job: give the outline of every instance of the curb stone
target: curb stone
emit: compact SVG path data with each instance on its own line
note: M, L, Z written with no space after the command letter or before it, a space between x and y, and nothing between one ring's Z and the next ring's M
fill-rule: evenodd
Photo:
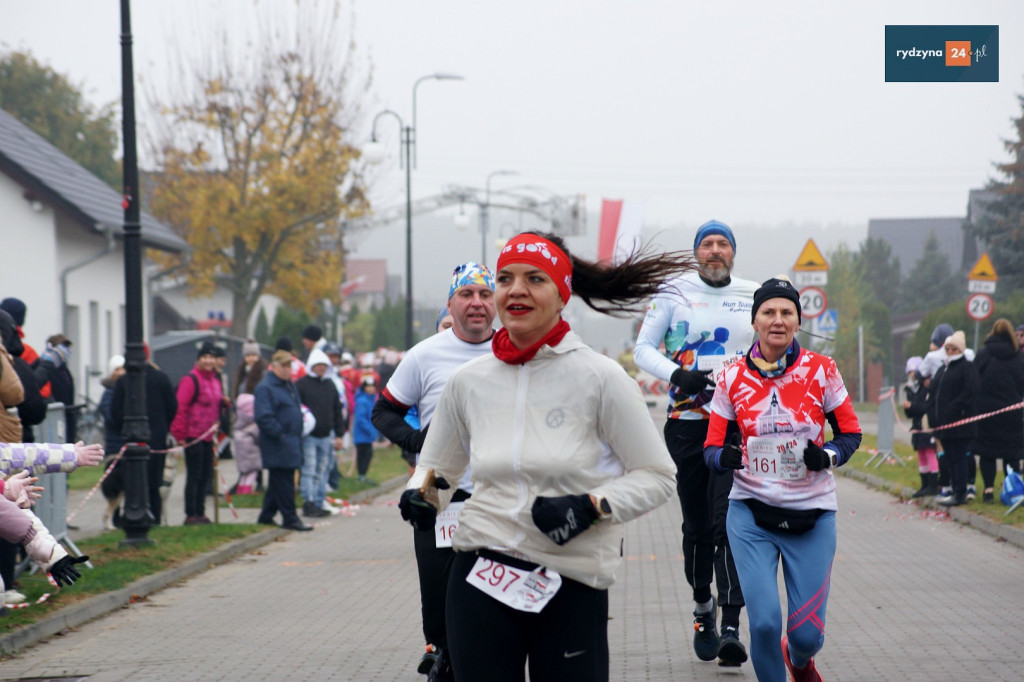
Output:
M162 589L173 583L190 577L288 534L286 530L279 528L270 528L234 541L191 559L176 567L146 576L116 591L93 596L81 602L59 609L44 619L6 634L0 637L0 655L10 655L28 647L47 637L55 635L66 629L73 628L130 604L132 597L146 596ZM405 475L399 475L382 483L376 487L353 494L348 501L355 504L361 504L378 496L402 487L409 478Z
M919 506L926 509L931 509L948 512L951 519L961 524L970 526L995 538L999 541L1004 541L1024 550L1024 530L992 521L983 516L958 507L945 508L935 503L933 497L917 499ZM836 472L847 477L858 480L884 492L888 492L897 497L910 499L914 491L912 488L900 487L890 481L874 475L854 469L838 468Z
M231 542L211 551L197 556L173 568L146 576L116 591L96 595L78 603L60 609L43 619L0 637L0 654L5 655L14 653L69 628L73 628L129 604L133 596L146 596L164 588L168 585L201 572L215 565L223 563L239 555L266 544L288 533L284 529L271 528Z

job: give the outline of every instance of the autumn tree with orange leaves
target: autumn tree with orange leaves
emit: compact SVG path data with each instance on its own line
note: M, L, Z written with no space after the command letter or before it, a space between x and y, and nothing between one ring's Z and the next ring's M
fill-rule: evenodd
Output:
M317 315L325 302L338 303L343 271L343 245L340 220L361 216L370 209L356 165L360 152L353 143L352 123L359 118L358 102L369 80L368 69L363 75L361 88L353 85L358 70L354 43L340 37L343 21L335 3L325 12L296 12L292 35L279 21L269 21L240 53L233 50L227 31L207 44L217 46L189 68L180 68L187 93L159 103L165 128L157 137L155 153L159 169L153 176L151 211L175 228L192 248L182 267L191 296L208 296L221 286L230 290L233 299L231 333L245 337L250 316L262 294L275 294L287 304ZM339 57L336 46L345 45Z

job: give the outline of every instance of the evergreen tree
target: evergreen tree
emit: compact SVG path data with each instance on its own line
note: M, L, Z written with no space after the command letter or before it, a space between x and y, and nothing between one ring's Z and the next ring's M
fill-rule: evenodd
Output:
M255 325L254 332L254 338L261 344L273 346L275 340L270 333L269 324L264 306L260 306Z
M960 297L965 290L960 284L960 276L951 266L947 255L940 251L937 237L932 232L926 241L923 254L908 274L902 285L902 309L909 311L923 311L943 306Z
M999 276L999 293L1005 296L1008 292L1024 288L1024 96L1017 96L1023 113L1012 121L1016 130L1016 139L1004 140L1004 145L1011 157L1010 161L993 165L1005 179L991 181L987 188L995 193L995 199L986 203L979 217L973 222L965 225L965 232L981 239Z
M889 243L881 239L868 238L861 244L857 259L863 278L874 294L874 299L890 309L895 307L899 299L900 271L900 263L898 258L892 255L892 249Z

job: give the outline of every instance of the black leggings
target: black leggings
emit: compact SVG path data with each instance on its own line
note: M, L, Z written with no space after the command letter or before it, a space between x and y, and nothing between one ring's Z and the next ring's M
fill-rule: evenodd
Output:
M365 476L370 465L373 455L373 443L358 443L355 445L356 449L357 470L358 476Z
M979 467L985 488L993 488L996 476L997 468L996 464L998 460L995 458L979 457ZM1004 459L1003 463L1012 467L1015 472L1020 472L1021 459Z
M447 629L453 670L457 681L523 682L528 664L531 682L605 681L609 680L609 654L607 634L608 610L608 591L591 588L562 575L562 587L540 613L526 613L504 605L465 581L479 556L477 552L455 552L447 593ZM510 565L529 569L532 565L493 553L486 553Z

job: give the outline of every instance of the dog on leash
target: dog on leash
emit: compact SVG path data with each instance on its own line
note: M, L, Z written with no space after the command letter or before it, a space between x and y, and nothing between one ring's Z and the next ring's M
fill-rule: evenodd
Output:
M116 468L104 480L101 486L102 493L107 503L107 508L103 520L103 527L107 530L114 530L120 527L122 502L124 489L122 472ZM166 510L166 505L173 483L178 471L178 461L182 452L181 448L176 447L168 450L166 454L162 480L160 485L159 492L163 503L162 508ZM105 469L111 466L116 455L108 455L104 460L103 465ZM168 525L168 515L165 511L161 516L161 525Z

